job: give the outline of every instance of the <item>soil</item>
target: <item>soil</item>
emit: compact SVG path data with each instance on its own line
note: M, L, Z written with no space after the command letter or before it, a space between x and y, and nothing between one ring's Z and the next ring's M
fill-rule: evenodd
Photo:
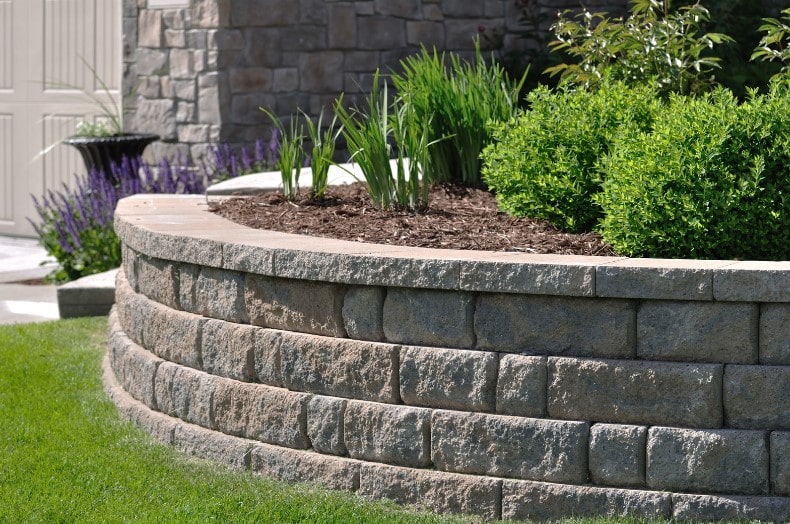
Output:
M254 228L361 242L405 246L470 250L505 251L545 254L568 254L602 256L615 255L613 249L596 233L574 234L561 232L545 221L512 217L498 210L495 197L487 191L448 185L431 187L428 210L417 212L398 210L383 211L373 206L363 185L357 184L330 186L323 200L313 200L306 195L293 201L287 201L280 192L271 192L249 197L227 199L213 204L211 210L232 221Z

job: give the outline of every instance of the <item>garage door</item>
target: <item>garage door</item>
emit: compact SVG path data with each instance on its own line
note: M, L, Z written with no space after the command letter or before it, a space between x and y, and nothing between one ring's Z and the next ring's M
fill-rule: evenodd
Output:
M51 146L72 133L79 120L94 120L99 116L96 107L82 91L92 92L105 99L118 98L121 70L121 0L0 0L0 235L33 236L34 232L27 219L36 217L30 194L38 195L72 181L75 174L84 174L84 168L77 152L64 145ZM110 95L106 94L83 60L91 65L110 88Z

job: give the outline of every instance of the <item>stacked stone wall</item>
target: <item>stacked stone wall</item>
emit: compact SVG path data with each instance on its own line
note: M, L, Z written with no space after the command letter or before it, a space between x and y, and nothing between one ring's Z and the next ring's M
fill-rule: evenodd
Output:
M778 263L635 260L601 257L562 257L427 250L339 242L247 229L207 213L197 198L135 197L120 202L115 225L124 246L123 268L117 283L116 311L112 316L106 382L121 412L163 440L191 453L289 481L308 481L447 511L478 513L488 519L554 519L573 514L686 519L752 519L788 521L790 511L790 264Z

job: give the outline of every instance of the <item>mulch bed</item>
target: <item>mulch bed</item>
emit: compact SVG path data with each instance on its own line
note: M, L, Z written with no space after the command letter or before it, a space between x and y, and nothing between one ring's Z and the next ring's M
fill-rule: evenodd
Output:
M514 251L527 253L608 256L615 254L612 248L596 233L572 234L561 232L545 221L512 217L498 210L494 196L486 191L448 185L434 186L430 193L429 208L423 212L385 211L374 208L363 185L357 184L328 187L326 198L320 201L312 200L306 195L291 202L284 199L282 193L271 192L249 197L229 199L212 204L211 210L230 220L253 228L371 243L405 246L469 250Z

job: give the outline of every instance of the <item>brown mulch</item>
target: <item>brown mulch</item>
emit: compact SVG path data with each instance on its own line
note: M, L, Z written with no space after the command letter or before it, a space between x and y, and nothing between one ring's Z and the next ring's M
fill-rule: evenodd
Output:
M212 204L211 210L224 218L253 228L363 242L404 246L455 249L608 256L614 254L613 249L597 234L575 234L563 233L544 221L512 217L498 210L494 196L487 191L451 186L436 186L431 189L428 209L422 212L382 211L373 206L363 186L359 183L342 186L330 186L323 201L310 200L307 195L292 202L286 201L280 192L271 192L249 197L229 199Z

